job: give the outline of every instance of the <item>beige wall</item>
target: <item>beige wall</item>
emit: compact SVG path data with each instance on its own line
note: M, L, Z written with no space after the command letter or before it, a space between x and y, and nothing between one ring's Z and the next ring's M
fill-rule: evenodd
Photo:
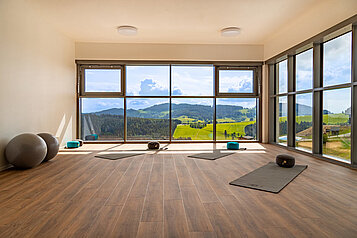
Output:
M357 0L324 0L311 8L293 21L288 23L278 31L272 33L268 39L264 43L264 59L266 60L310 38L354 15L357 14Z
M191 44L127 44L105 43L88 43L78 42L76 45L76 59L92 59L127 60L179 60L214 61L263 61L263 45L219 45L211 44L207 45Z
M49 132L59 137L61 143L74 137L75 127L75 76L74 53L74 42L53 30L37 14L30 9L25 0L7 0L0 2L0 86L0 169L6 167L7 163L3 155L5 147L9 140L20 133L29 132L35 133L44 132Z

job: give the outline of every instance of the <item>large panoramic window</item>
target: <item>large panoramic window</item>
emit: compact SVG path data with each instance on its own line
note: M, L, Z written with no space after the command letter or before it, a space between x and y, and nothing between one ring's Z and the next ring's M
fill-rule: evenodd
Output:
M81 138L84 140L124 140L124 100L121 98L81 98Z
M352 73L357 70L353 68L353 48L357 46L353 46L352 31L357 28L350 25L319 38L315 38L304 46L299 45L288 50L289 55L277 57L269 60L269 90L270 110L269 118L273 118L270 124L273 128L268 140L273 143L287 145L314 155L356 165L357 161L356 150L352 150L356 145L357 140L352 125L355 120L353 110L357 95L357 85ZM287 60L281 61L282 57L286 56Z
M140 141L158 140L163 141L201 141L260 140L257 117L259 105L258 78L256 71L261 71L260 63L250 67L237 65L233 67L197 64L161 64L145 63L141 65L126 64L120 65L111 65L104 62L93 65L89 63L79 64L80 80L79 105L79 132L81 139L87 140ZM219 87L217 81L221 82Z
M216 110L216 122L217 120L216 129L216 134L217 140L257 140L257 122L256 118L257 114L257 99L253 98L221 98L217 99Z

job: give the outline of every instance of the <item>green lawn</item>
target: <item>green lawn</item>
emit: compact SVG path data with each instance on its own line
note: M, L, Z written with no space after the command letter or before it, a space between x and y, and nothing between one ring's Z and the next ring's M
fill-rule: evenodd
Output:
M207 126L201 129L192 128L188 125L185 125L181 124L179 125L178 125L173 135L174 139L182 138L186 138L190 137L193 140L212 140L213 138L213 124L207 124ZM217 140L228 140L232 138L225 138L224 130L225 131L226 130L228 135L229 134L236 133L236 135L245 135L244 130L245 126L256 123L254 122L256 121L244 121L246 122L225 123L217 124L216 126L217 132L216 137L217 135Z

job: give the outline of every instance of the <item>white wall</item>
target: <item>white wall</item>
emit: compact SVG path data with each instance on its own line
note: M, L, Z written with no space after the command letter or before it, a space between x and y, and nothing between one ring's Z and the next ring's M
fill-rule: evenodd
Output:
M78 42L76 45L76 59L93 59L100 60L104 59L111 60L168 60L191 61L189 60L202 61L263 61L263 45L223 45L207 44L203 45L195 44L127 44L105 43L92 43Z
M52 29L39 15L31 9L26 0L1 0L0 5L0 92L0 170L8 165L3 155L6 144L15 136L21 133L28 132L36 133L43 132L49 132L59 137L61 143L75 137L75 85L74 42L68 38Z
M264 59L266 60L310 38L357 14L357 0L325 0L313 6L293 21L288 23L277 31L272 33L264 43Z

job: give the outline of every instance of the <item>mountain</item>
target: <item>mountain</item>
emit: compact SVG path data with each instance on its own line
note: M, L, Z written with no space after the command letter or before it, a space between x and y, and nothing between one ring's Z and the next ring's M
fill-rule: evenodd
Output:
M195 104L172 104L172 118L178 118L182 116L198 120L207 121L211 121L213 117L213 109L211 106ZM217 114L221 118L231 118L235 120L240 121L244 120L247 118L254 118L256 113L256 108L245 109L241 106L223 105L217 105ZM162 104L154 105L146 108L137 110L133 109L127 109L127 117L152 118L168 118L169 108L169 103L164 103ZM124 115L124 110L121 108L112 108L92 113L99 115L107 114L105 115Z
M312 107L306 105L300 104L296 104L296 115L303 116L308 115L312 115ZM287 108L287 104L285 103L279 103L279 116L282 117L286 117L287 115L287 111L284 111L283 113L282 109L283 107ZM327 110L324 109L323 112L323 114L331 114L331 112Z

